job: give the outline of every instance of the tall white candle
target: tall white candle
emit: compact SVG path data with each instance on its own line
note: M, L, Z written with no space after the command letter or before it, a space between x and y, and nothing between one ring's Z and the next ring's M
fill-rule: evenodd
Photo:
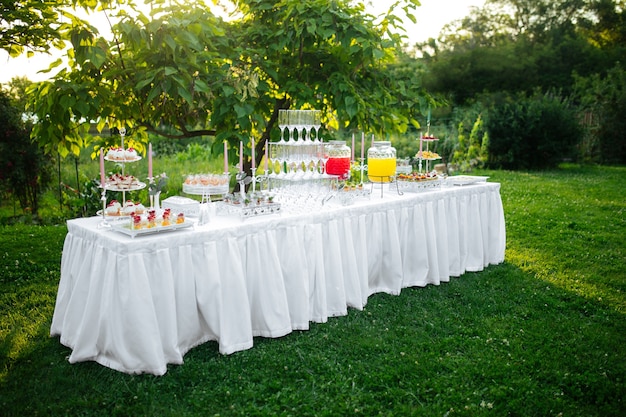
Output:
M255 142L253 138L250 138L251 146L251 167L254 168L256 167L255 156Z
M364 132L362 132L361 147L361 159L364 159L364 157L365 141Z
M228 167L228 156L227 141L224 141L224 173L228 173L229 172Z
M105 179L104 160L104 151L102 147L100 150L100 183L102 188L104 188L105 184Z
M148 176L149 178L153 178L152 158L152 147L151 143L149 143L148 152Z
M240 152L239 167L239 171L242 172L243 172L243 141L240 141Z
M351 160L354 161L355 153L355 135L353 132L352 136L352 140L351 155Z
M268 171L268 162L269 144L267 140L266 139L265 146L265 171Z

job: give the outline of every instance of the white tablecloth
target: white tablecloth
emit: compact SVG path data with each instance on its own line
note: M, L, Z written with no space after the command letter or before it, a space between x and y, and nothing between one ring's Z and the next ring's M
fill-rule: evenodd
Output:
M296 329L308 329L310 322L325 322L331 316L347 315L347 307L362 309L370 295L377 292L399 294L402 288L445 282L468 271L479 271L488 265L503 262L505 249L505 224L498 183L485 183L462 187L451 187L431 192L398 194L387 190L383 197L374 192L370 198L346 207L330 207L304 215L274 215L244 220L215 216L209 224L183 230L133 238L118 232L96 228L101 218L70 219L62 256L61 277L51 329L51 335L60 335L61 343L71 348L70 363L92 360L121 372L165 374L168 364L182 364L184 354L193 347L211 340L218 341L220 353L228 354L253 347L253 336L281 337Z

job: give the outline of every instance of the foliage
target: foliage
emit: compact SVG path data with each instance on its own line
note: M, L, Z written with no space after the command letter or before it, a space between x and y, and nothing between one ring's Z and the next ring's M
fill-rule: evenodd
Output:
M457 142L453 149L451 163L455 165L457 170L465 171L469 171L474 168L482 167L486 161L488 154L488 134L485 129L482 115L480 113L475 116L475 119L468 128L465 121L459 121L458 126Z
M416 126L416 116L425 102L432 100L415 80L415 73L398 61L400 37L390 32L401 22L391 11L380 18L365 14L363 5L345 1L249 0L236 2L237 12L233 20L226 22L215 16L203 2L156 4L149 17L134 9L118 11L119 23L111 27L116 38L110 43L88 28L80 28L71 32L72 48L68 54L70 71L61 70L53 80L39 84L32 92L32 109L40 118L33 134L50 149L58 150L64 156L91 144L88 134L89 121L96 120L98 131L123 125L133 130L135 140L145 144L149 132L173 139L205 135L216 137L212 145L216 152L224 139L235 145L241 140L255 139L259 159L265 142L278 132L274 128L279 108L316 108L325 110L327 126L404 132L411 125ZM417 0L403 0L394 4L410 14ZM93 145L96 149L107 144L101 136ZM395 78L391 78L389 69L396 65Z
M513 97L502 103L496 103L490 108L486 123L486 129L489 136L488 155L488 162L490 166L511 169L541 169L553 167L567 158L576 158L576 148L582 135L582 131L575 110L568 101L556 95L537 93L529 97L519 96Z
M148 187L149 189L149 195L153 196L157 194L162 192L167 184L168 180L166 173L161 173L152 181L150 182Z
M51 182L51 165L50 158L41 151L37 144L32 142L30 138L30 127L22 121L20 110L12 105L8 96L4 91L0 90L0 179L5 192L9 192L17 198L22 209L30 212L36 216L38 211L39 197L43 189Z
M105 7L114 4L125 4L123 0L65 0L46 1L32 0L12 0L2 2L2 11L0 15L0 48L8 52L11 57L17 57L26 51L29 57L36 52L47 52L52 48L61 49L65 47L65 40L69 32L75 27L87 27L88 23L71 11L77 6L87 10L94 10L99 7Z
M474 8L470 15L447 26L437 39L416 46L417 52L423 54L429 70L424 80L424 87L435 93L447 94L459 105L470 102L485 92L531 93L538 87L544 92L557 89L568 96L574 83L573 72L583 76L604 72L626 58L626 34L625 30L626 9L622 0L613 1L575 0L542 1L532 0L490 0L482 9Z
M597 74L583 78L578 76L575 88L577 97L580 102L581 111L585 114L584 119L588 143L584 150L586 158L596 162L626 164L626 120L624 116L626 112L626 72L620 64L609 70L605 78Z
M0 403L4 416L45 415L121 416L126 415L192 416L295 415L344 415L469 416L518 415L619 416L626 412L626 363L623 359L626 330L626 291L623 237L626 231L625 167L567 167L545 172L481 171L500 183L507 228L506 262L479 273L468 273L443 285L403 290L399 296L379 294L370 297L363 311L351 309L349 314L278 339L255 338L253 349L226 356L219 354L216 342L208 342L186 353L184 365L170 366L166 376L125 375L93 363L68 364L69 349L49 336L66 227L13 226L0 228L0 310L6 313L0 316Z

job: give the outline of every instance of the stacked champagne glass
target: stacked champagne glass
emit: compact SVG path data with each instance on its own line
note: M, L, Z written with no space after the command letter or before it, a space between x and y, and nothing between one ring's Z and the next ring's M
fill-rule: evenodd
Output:
M323 144L319 139L319 130L321 126L321 110L279 110L278 123L281 134L279 142L270 143L270 177L288 180L305 180L323 174Z
M280 141L269 143L269 176L273 190L277 192L284 204L291 202L299 205L305 201L308 206L313 201L323 201L322 195L324 191L323 180L327 178L324 168L326 160L323 141L319 140L319 130L321 126L321 110L279 110L278 121L280 132Z

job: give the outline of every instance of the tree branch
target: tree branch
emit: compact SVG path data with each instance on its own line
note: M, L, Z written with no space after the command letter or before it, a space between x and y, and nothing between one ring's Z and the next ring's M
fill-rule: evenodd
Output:
M148 132L170 139L181 139L197 137L202 136L216 136L216 130L212 129L190 130L186 130L181 133L175 134L163 132L159 130L153 126L148 124L143 123L139 126L145 127Z

